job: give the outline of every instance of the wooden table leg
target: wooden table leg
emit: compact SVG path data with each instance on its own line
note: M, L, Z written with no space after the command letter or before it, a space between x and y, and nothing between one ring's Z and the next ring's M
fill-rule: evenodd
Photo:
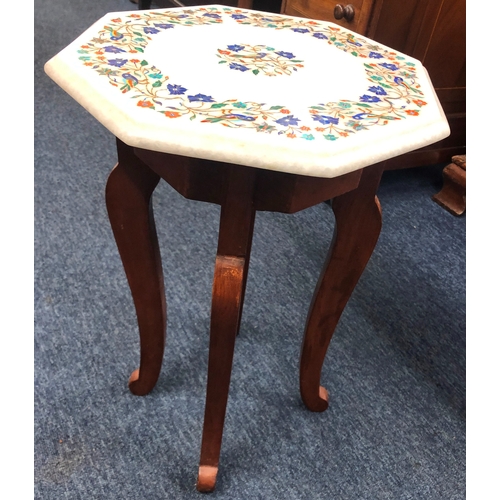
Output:
M255 219L256 210L252 210L252 216L249 227L249 235L247 243L246 253L245 264L243 271L242 286L242 292L240 308L237 329L237 335L239 334L243 309L246 286L249 268L251 249L253 235L253 231Z
M132 149L117 139L118 163L109 176L106 188L106 201L109 218L130 287L137 315L141 343L140 367L131 374L129 381L130 392L137 395L145 395L153 389L159 376L164 352L166 325L166 306L163 275L160 255L153 214L151 196L161 178L135 156Z
M210 493L215 488L230 381L235 340L240 321L242 304L255 215L253 200L255 180L255 170L247 167L231 166L227 188L226 198L221 207L221 214L218 245L213 285L208 374L205 412L197 490Z
M364 169L358 188L333 199L332 208L336 218L335 233L309 309L303 341L300 366L300 387L302 400L309 410L318 412L323 411L328 407L328 392L320 383L321 370L328 347L340 317L373 251L380 233L382 220L380 206L376 194L383 168L382 164Z

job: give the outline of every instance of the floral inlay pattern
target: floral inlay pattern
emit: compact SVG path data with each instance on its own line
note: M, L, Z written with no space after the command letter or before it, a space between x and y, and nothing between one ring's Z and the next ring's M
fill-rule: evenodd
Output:
M185 117L207 123L219 123L227 127L250 128L258 132L275 133L294 139L316 140L319 136L330 141L397 120L419 115L421 109L426 103L416 76L415 65L403 56L344 31L340 28L319 22L228 8L202 7L201 8L170 11L143 11L114 19L78 51L81 62L109 80L110 84L137 100L137 106L161 113L168 119ZM185 88L181 82L171 82L169 76L141 56L152 36L179 26L196 26L222 23L228 17L240 24L279 30L290 30L300 36L311 37L363 60L368 83L366 92L355 101L346 100L314 104L309 107L309 116L303 117L295 116L284 103L271 104L242 101L235 98L219 101L197 89ZM230 69L257 74L272 70L271 57L277 57L280 63L291 63L280 70L287 74L303 64L292 53L276 50L272 47L235 44L219 51L220 64L227 64ZM257 66L258 60L234 56L248 54L262 55L260 63L268 59L270 66ZM276 59L273 75L278 65Z
M262 74L267 76L290 75L299 68L303 68L303 61L295 58L297 57L291 52L285 52L266 45L250 45L242 43L229 45L224 49L218 49L219 64L226 64L230 69L243 72L250 71L255 75Z

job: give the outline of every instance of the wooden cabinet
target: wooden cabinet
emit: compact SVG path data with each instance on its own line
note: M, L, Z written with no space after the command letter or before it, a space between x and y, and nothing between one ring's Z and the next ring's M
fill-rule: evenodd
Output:
M343 2L336 2L332 0L285 0L281 11L287 14L301 17L305 17L333 22L344 27L362 34L366 33L368 23L370 19L374 0L355 0Z
M466 5L464 0L355 0L343 2L332 0L282 0L281 12L290 15L330 21L405 53L421 61L428 71L449 122L451 130L450 137L433 145L416 151L390 161L388 168L398 168L448 162L452 156L465 154L466 138L466 106ZM347 12L354 15L337 19L335 15L336 6L338 15Z

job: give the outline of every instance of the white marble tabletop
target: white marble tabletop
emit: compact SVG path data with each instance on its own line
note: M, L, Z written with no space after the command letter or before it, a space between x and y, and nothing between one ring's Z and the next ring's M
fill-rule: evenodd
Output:
M109 130L128 145L151 150L312 176L331 178L439 141L449 135L449 127L426 70L419 61L332 23L215 5L198 7L108 13L45 65L46 73Z

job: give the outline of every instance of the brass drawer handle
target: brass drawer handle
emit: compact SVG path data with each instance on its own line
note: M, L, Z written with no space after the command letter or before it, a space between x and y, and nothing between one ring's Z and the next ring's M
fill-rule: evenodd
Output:
M344 6L340 4L337 4L334 9L334 15L335 19L339 20L343 18L348 22L352 21L354 17L355 13L354 5L350 4Z

